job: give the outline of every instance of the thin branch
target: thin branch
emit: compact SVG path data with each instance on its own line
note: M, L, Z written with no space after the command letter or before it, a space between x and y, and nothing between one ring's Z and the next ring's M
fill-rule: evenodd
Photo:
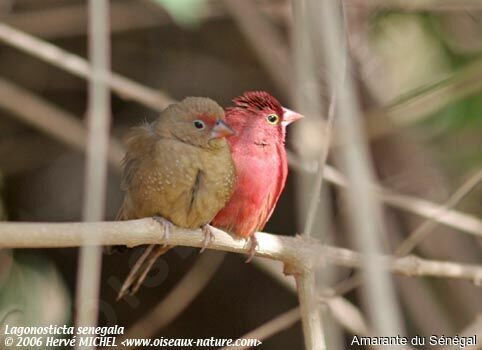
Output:
M192 230L174 227L169 239L165 240L156 222L149 218L135 220L108 222L37 223L18 223L10 222L0 223L0 248L51 248L74 247L82 246L85 241L94 235L98 235L98 245L125 245L129 247L148 244L164 244L179 246L202 247L204 236L200 230ZM256 234L259 241L259 248L256 252L256 256L277 260L302 271L307 271L319 263L330 263L335 265L356 268L360 268L363 255L347 249L324 245L297 237L283 236L260 232ZM482 267L475 265L471 265L422 259L417 257L394 258L386 255L377 255L373 257L382 268L409 276L427 276L468 280L477 283L481 281L482 275ZM250 255L249 245L246 240L236 238L223 231L212 227L216 239L208 245L209 249Z
M135 220L92 223L83 223L79 222L67 223L16 223L10 222L0 223L0 247L8 248L46 248L77 247L82 245L84 239L89 235L98 234L100 245L124 245L131 247L147 244L166 244L176 246L182 246L201 247L204 236L200 230L192 230L175 227L168 240L164 241L158 225L155 221L149 218ZM301 239L260 233L261 241L256 255L285 262L300 269L308 269L308 263L312 265L317 256L313 250L314 246ZM245 239L237 239L219 229L213 228L216 238L208 247L212 249L245 254L249 254L249 247Z
M347 59L346 45L339 44L345 42L342 17L337 1L321 1L319 5L318 13L323 30L324 38L323 42L328 68L333 74L329 76L331 85L335 94L339 98L337 120L337 129L343 132L348 140L337 153L337 158L345 169L350 182L353 186L347 193L347 199L350 210L349 215L353 240L364 254L362 261L362 270L365 281L363 295L372 320L376 335L393 336L404 333L398 305L392 283L388 274L378 262L376 256L382 249L381 237L383 230L382 207L370 189L370 185L374 182L374 175L365 136L362 131L360 107L351 75L345 75L345 84L340 84L340 61ZM342 69L350 71L349 60Z
M76 76L88 79L92 78L92 69L88 62L79 56L67 52L56 46L4 24L0 22L0 40L14 47L57 67L65 70ZM107 72L103 74L103 78L110 87L123 98L129 98L141 103L153 109L162 110L169 104L173 102L173 99L161 92L144 86L140 84L115 73Z
M398 257L406 254L413 250L417 244L428 236L438 224L438 218L444 215L445 210L454 208L462 200L474 190L482 181L482 170L479 170L459 187L443 205L439 212L439 214L427 219L416 228L398 247L395 253Z
M5 79L0 78L0 107L10 111L16 117L61 142L68 145L81 152L85 152L87 134L87 130L79 118L62 109L42 98ZM119 168L124 152L121 142L111 137L108 152L108 157L111 164L115 167Z
M66 5L44 9L40 9L33 11L24 11L11 15L4 19L4 23L36 36L46 38L54 39L83 35L87 33L87 12L85 4L74 4L70 5ZM112 33L136 29L144 29L157 27L172 22L166 13L161 11L154 13L151 9L137 1L128 3L116 2L112 2L111 7L111 22L110 29Z
M481 76L482 68L482 61L478 60L465 66L457 71L451 73L442 80L421 88L416 88L413 93L409 93L381 108L367 112L367 121L370 139L378 138L398 129L399 126L406 126L415 124L432 115L436 112L447 106L479 92L482 90L482 80Z
M86 6L82 4L69 4L65 1L65 5L30 11L15 12L2 19L4 23L33 35L49 39L56 39L82 35L86 34L87 26ZM127 2L111 2L111 33L117 33L135 30L157 28L174 23L171 17L159 5L151 4L152 0L142 0ZM210 1L206 5L204 10L198 15L202 21L210 21L228 17L225 9L216 1ZM257 3L262 11L279 21L283 20L288 14L281 2L262 1Z
M92 63L92 74L89 84L88 116L87 121L88 136L86 152L85 189L85 196L83 206L83 221L92 222L103 220L105 213L106 180L107 174L107 159L110 123L110 91L104 84L103 73L109 70L110 60L110 44L108 26L109 5L107 0L89 0L89 7L90 24L89 29L89 53ZM76 310L76 317L75 322L77 326L97 326L102 258L102 250L98 243L98 235L84 236L83 246L80 251L77 281ZM87 349L94 348L88 345ZM79 344L74 347L79 349Z
M322 189L323 181L325 177L325 170L329 152L329 146L331 142L332 129L335 113L335 107L336 99L334 94L331 99L328 114L321 152L319 161L318 162L318 170L313 188L311 200L306 218L304 233L310 238L312 232L320 199Z
M417 244L428 236L432 231L439 224L438 219L442 217L445 213L448 210L455 207L460 201L473 191L473 190L482 180L482 170L479 170L461 185L439 209L438 214L433 214L433 216L426 219L399 245L395 251L395 255L399 257L407 254L414 249ZM340 295L347 293L361 284L362 281L360 273L353 276L339 283L334 288L335 292Z
M361 311L349 301L339 296L331 296L323 299L322 302L326 304L331 313L340 325L341 325L353 334L364 335L368 335L368 326L362 315ZM274 261L267 259L254 259L253 263L263 271L276 280L288 290L296 294L296 285L291 277L283 274L282 270L276 267L279 262Z
M280 34L267 18L263 18L263 15L258 12L256 3L251 0L237 1L239 0L224 0L224 5L237 24L242 33L253 48L264 67L278 87L283 92L284 96L290 98L292 95L291 87L292 87L291 81L293 74L290 62L290 54L286 47Z
M279 315L255 329L245 334L239 338L248 339L253 339L264 340L284 330L289 328L293 325L300 320L300 308L296 307L283 313ZM246 346L241 346L239 347L226 347L219 350L244 350L252 347Z
M367 320L364 317L360 309L352 303L346 299L341 297L336 297L324 298L320 298L322 303L326 305L333 316L341 326L342 326L352 334L367 336L372 333L370 332Z
M326 304L339 323L352 333L361 336L369 336L370 334L359 309L344 299L339 297L337 298L329 298L325 300L321 300L317 307L319 307ZM264 340L290 327L300 320L301 316L299 307L296 307L279 315L255 329L245 334L239 338L250 339L255 339ZM250 347L238 347L237 350L247 349ZM220 350L228 350L228 348L224 348Z
M321 350L326 349L325 329L324 328L321 321L321 316L317 307L316 288L315 275L314 271L306 271L299 274L295 274L295 278L296 282L300 307L300 312L302 319L302 325L305 343L305 348L308 350Z
M398 193L392 190L373 183L370 187L380 199L390 206L427 218L434 220L441 224L445 225L476 236L482 236L482 221L475 216L458 211L445 208L441 205L429 201L424 199ZM326 165L325 174L325 179L329 182L346 189L350 190L352 186L342 173L332 166ZM315 166L298 162L293 156L289 154L290 163L296 166L300 171L314 172Z
M310 11L310 1L292 1L293 20L292 37L292 49L295 62L296 80L296 109L305 116L307 125L317 126L317 122L321 122L322 127L319 139L319 158L316 175L313 180L301 178L298 185L300 194L298 199L301 207L299 213L305 217L305 224L303 228L303 234L309 238L313 233L320 202L321 193L324 174L324 168L330 149L333 119L335 115L335 97L332 93L326 121L323 115L321 92L319 78L316 73L315 63L317 59L313 45L315 42L312 33L315 19ZM300 142L304 147L300 148L300 153L306 153L307 143ZM323 239L321 231L326 231L317 229L318 239ZM300 134L297 138L302 139L306 135ZM309 202L307 206L303 205L304 202Z
M315 58L310 39L310 18L305 0L292 1L293 22L292 33L292 51L294 56L296 85L295 100L297 110L305 115L308 123L313 123L316 119L323 120L322 115L321 97L318 80L315 73ZM325 266L318 265L317 268L307 271L293 274L296 282L305 347L309 350L327 349L327 338L332 339L331 334L327 334L328 325L324 322L326 318L319 314L324 311L318 308L317 291L317 285L324 282L329 271ZM303 237L309 239L312 233L315 220L315 215L319 208L322 180L323 176L320 169L313 184L302 181L298 184L299 189L298 200L300 204L298 212L303 214L308 210L307 221L309 226L304 228ZM329 143L325 143L320 150L321 158L328 153ZM308 198L312 198L306 209L303 204ZM323 229L318 226L317 236L321 236ZM321 159L319 167L323 167L325 160ZM315 278L321 274L320 282ZM330 129L326 128L324 132L329 133ZM285 265L285 269L289 271L290 267ZM323 268L323 273L317 274Z
M433 203L424 199L401 194L395 192L385 188L377 187L377 194L383 199L385 203L403 210L417 214L423 217L432 219L447 226L478 236L482 236L482 221L475 216L454 210L444 209L441 205Z
M423 259L414 255L411 255L399 258L395 258L390 256L379 256L374 259L384 268L409 277L418 276L423 276L440 277L467 280L479 286L482 281L482 267L478 265L461 264L449 262L438 261ZM326 258L328 262L341 266L355 268L359 268L362 257L362 254L347 250L332 251L333 255ZM331 254L326 251L325 254Z

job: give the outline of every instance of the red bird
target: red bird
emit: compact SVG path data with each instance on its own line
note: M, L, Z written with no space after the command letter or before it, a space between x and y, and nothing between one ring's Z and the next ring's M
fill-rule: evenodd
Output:
M233 99L234 106L227 108L226 115L226 120L236 133L227 139L231 147L231 151L237 174L235 190L230 199L212 221L211 225L225 230L238 236L251 239L251 254L247 262L251 261L257 246L255 232L262 230L272 214L279 198L284 188L288 172L285 144L286 126L299 119L303 116L283 107L278 100L265 91L251 91Z

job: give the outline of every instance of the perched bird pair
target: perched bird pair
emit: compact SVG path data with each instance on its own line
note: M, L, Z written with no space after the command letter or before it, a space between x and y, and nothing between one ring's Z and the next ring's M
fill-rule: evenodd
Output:
M118 215L119 220L152 217L163 226L164 234L168 237L172 225L188 228L202 228L205 236L203 250L213 237L209 224L244 238L251 238L251 251L250 260L254 254L257 243L254 233L262 229L270 217L285 185L288 169L284 145L287 125L301 118L299 114L282 107L274 97L263 91L247 92L233 100L234 104L225 111L213 100L200 97L189 97L166 108L155 122L132 129L127 138L127 151L124 161L122 188L126 193L124 201ZM139 287L157 258L168 250L169 246L150 245L130 272L119 293L119 299L128 293L134 293Z

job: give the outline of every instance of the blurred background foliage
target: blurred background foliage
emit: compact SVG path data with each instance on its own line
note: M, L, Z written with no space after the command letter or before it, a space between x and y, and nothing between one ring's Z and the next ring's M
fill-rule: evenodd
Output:
M388 82L380 86L377 92L382 100L393 106L408 100L413 100L419 95L437 91L440 87L467 77L466 67L474 66L478 69L468 73L476 79L482 65L482 28L480 15L467 10L460 13L408 13L396 11L384 11L377 13L371 18L372 23L371 36L375 55L383 62L388 76L381 78ZM414 124L415 129L446 171L449 171L456 181L461 181L463 176L472 170L480 168L482 161L482 143L481 139L482 117L482 83L479 82L478 90L460 94L454 93L452 98L442 102L437 110L422 117L420 121Z
M206 0L183 0L179 1L173 0L154 0L169 13L174 21L179 25L189 27L200 23L200 18L199 14L204 8L206 4Z
M380 181L391 188L442 203L469 175L482 167L482 11L462 8L450 11L426 11L370 7L363 1L346 1L351 58L355 64L351 73L358 79L369 135L381 124L383 132L373 132L371 145ZM185 0L112 0L112 70L148 86L165 91L177 99L190 95L210 96L224 106L229 105L230 99L246 90L264 89L279 97L285 106L292 104L262 65L255 51L221 1ZM76 221L80 219L83 183L83 156L68 146L44 134L3 108L0 97L0 218L18 221ZM208 286L177 319L158 332L159 336L208 336L236 338L297 304L296 297L251 264L243 264L243 257L229 254ZM0 317L11 324L62 324L71 321L71 301L74 296L77 252L74 248L0 252ZM425 280L396 277L409 329L415 334L450 334L461 328L482 310L481 290L467 282ZM81 56L87 57L85 0L8 0L0 3L0 20ZM157 270L166 272L161 284L141 289L135 301L115 301L115 286L126 276L133 253L104 257L101 323L131 326L161 300L197 260L197 252L178 247L162 259ZM84 116L87 94L85 81L3 44L0 48L0 78L5 79L80 117ZM436 230L437 240L421 244L416 252L425 257L475 263L481 263L480 241L442 226ZM112 134L121 138L130 126L155 117L157 112L114 94L112 98L113 123ZM292 25L290 2L283 0L246 1L278 32L288 47ZM300 175L293 171L286 190L266 231L283 234L301 232L297 222L294 178ZM392 246L420 223L415 217L387 209L388 233ZM298 349L302 347L301 328L298 324L265 342L261 349ZM107 219L113 219L121 200L118 171L111 169L108 188ZM343 203L331 187L329 199L337 222L336 243L346 246L343 221ZM481 186L458 207L482 219ZM299 151L295 140L290 139L289 146ZM348 297L358 303L356 292ZM342 271L339 280L352 272ZM323 73L323 64L320 60L318 70Z
M11 251L3 250L0 254L0 260L2 268L0 272L0 317L2 325L7 324L11 327L17 326L32 325L44 326L69 324L71 320L71 296L55 265L48 259L42 257L37 254L17 253L14 260ZM2 331L0 340L5 336ZM53 333L53 337L62 337Z

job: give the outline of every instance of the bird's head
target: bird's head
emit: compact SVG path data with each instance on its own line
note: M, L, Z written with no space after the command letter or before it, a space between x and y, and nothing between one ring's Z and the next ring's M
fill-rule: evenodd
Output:
M293 122L302 118L302 115L281 106L277 99L265 91L249 91L233 99L234 106L227 108L226 118L237 134L234 138L241 139L249 143L253 143L260 146L284 144L286 131L286 127Z
M202 97L187 97L180 102L168 106L161 114L155 124L155 129L158 134L172 137L186 143L201 147L218 148L226 144L224 138L234 134L233 129L226 123L224 110L214 101L208 98Z

